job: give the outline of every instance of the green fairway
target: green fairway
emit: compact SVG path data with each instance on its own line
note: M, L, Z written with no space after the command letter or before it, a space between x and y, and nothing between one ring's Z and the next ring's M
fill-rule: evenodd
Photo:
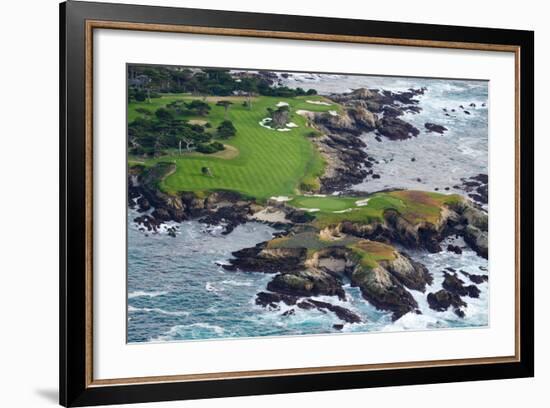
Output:
M322 158L307 135L313 130L307 126L307 119L295 112L299 110L322 112L332 110L338 111L342 108L337 104L325 105L313 104L306 101L327 101L319 96L304 96L289 98L258 96L252 99L252 109L243 106L244 97L234 97L224 98L208 97L206 100L211 107L210 113L203 117L182 116L183 119L208 121L214 130L224 119L224 108L216 105L218 99L230 99L233 103L227 112L227 119L232 121L237 131L236 136L221 142L228 146L227 152L210 155L195 153L186 153L180 155L174 150L167 155L152 159L129 157L129 164L138 163L151 165L157 162L174 162L177 167L176 172L165 179L159 187L168 192L230 190L239 192L247 196L263 199L276 195L291 195L297 193L298 189L312 189L318 184L317 179L322 173L324 166ZM291 113L290 121L298 126L286 131L271 130L260 126L259 122L267 116L267 108L275 108L279 102L289 103ZM133 102L128 104L128 122L132 121L143 114L136 111L137 107L153 112L175 100L203 99L183 94L165 96L142 102ZM201 167L209 167L213 176L206 176L201 173Z
M339 223L343 221L362 222L366 223L376 220L383 220L384 212L388 210L395 210L411 223L424 222L436 223L439 219L442 205L452 204L462 200L460 196L455 194L448 195L428 192L404 190L404 191L383 192L364 197L337 197L331 196L321 197L312 195L295 197L288 203L297 208L309 209L315 218L314 224L321 228Z

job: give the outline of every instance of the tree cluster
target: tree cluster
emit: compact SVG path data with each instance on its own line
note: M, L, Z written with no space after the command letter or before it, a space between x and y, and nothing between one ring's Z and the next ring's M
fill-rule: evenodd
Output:
M138 117L128 125L128 148L130 154L150 156L165 154L167 149L177 149L181 152L186 151L196 151L208 154L224 150L224 145L217 141L213 141L214 138L221 139L228 139L236 134L236 129L231 121L225 120L214 130L208 132L209 122L204 125L192 124L185 120L177 118L180 109L192 110L196 114L209 111L210 107L205 103L208 109L203 106L201 101L192 101L188 103L171 103L165 108L159 108L153 113L145 109L141 109L142 116Z
M236 75L225 69L213 68L205 69L191 69L183 67L129 65L128 70L128 101L144 101L154 97L161 93L190 93L196 95L229 96L238 93L249 95L257 94L268 96L288 97L317 94L315 90L311 89L307 90L300 88L295 89L281 86L275 86L273 74L269 72L251 73L244 75Z

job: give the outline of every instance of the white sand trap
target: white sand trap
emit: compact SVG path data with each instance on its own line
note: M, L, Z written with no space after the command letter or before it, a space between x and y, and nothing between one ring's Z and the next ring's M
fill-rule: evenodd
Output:
M290 223L290 221L286 219L286 214L282 210L272 207L268 207L252 215L250 218L259 221L275 223Z
M310 213L313 212L318 212L321 210L317 208L299 208L299 209Z
M359 207L368 205L368 203L370 199L368 197L367 199L359 200L354 203L358 206L359 206Z
M273 130L275 130L266 123L268 123L272 121L272 119L270 118L263 118L259 123L259 125L267 129Z
M290 122L285 125L289 128L297 128L298 126L298 125L292 122Z
M306 100L307 103L318 105L331 106L332 104L327 102L321 101Z
M333 196L337 196L341 195L341 192L340 191L336 191L331 194Z
M285 106L289 106L289 104L285 102L281 101L277 103L276 106L279 107Z
M272 196L271 199L276 201L279 202L285 202L290 201L293 199L287 196Z
M309 118L311 118L315 115L314 112L306 110L298 110L297 109L296 114Z
M282 132L287 132L292 130L288 128L283 128L281 129L277 129L277 131Z
M347 213L353 211L352 207L347 209L335 211L332 212L338 214L344 213Z
M337 111L333 110L329 110L328 113L332 116L338 116L338 115Z

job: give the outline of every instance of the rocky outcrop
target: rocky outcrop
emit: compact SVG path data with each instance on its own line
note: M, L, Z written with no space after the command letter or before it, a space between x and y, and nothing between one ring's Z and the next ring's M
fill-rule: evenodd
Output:
M289 121L290 117L290 112L287 106L283 106L278 109L272 111L271 116L272 121L271 122L271 126L275 128L284 128Z
M338 305L333 305L333 304L312 299L306 299L299 303L298 302L298 307L307 309L308 305L312 305L321 311L326 310L332 312L341 320L348 323L359 323L363 321L360 316L350 310Z
M420 133L418 129L411 124L399 118L391 116L386 116L380 120L379 125L377 129L378 133L386 137L391 140L404 140L408 139L412 137L416 137Z
M465 191L470 198L480 205L484 205L488 204L488 176L485 174L479 174L469 178L465 178L461 179L461 184L454 186L454 188L459 189Z
M424 265L411 259L410 257L405 254L396 252L396 257L391 261L383 261L379 263L384 267L401 283L408 288L424 292L426 288L426 285L430 285L433 281L433 277Z
M360 316L348 309L341 306L313 299L300 299L299 297L285 294L268 292L261 292L256 295L255 304L266 307L272 310L280 310L280 303L284 304L288 306L296 306L297 308L307 310L316 309L324 313L329 312L333 312L341 321L348 323L359 323L363 321ZM283 313L283 316L290 316L295 314L294 309L289 309Z
M443 288L452 293L459 296L468 296L474 298L478 298L480 293L479 289L474 285L465 286L463 281L459 278L456 273L452 274L445 272L444 275L444 280L442 284Z
M237 193L226 191L214 192L202 195L192 192L183 192L179 194L169 194L161 191L157 185L176 170L176 165L172 163L159 163L151 168L134 169L128 179L129 197L132 197L131 204L141 212L145 212L154 209L147 218L137 217L135 221L146 226L158 225L163 222L171 221L180 222L188 219L199 218L201 222L211 225L223 225L223 234L228 234L237 226L248 221L255 203L250 200L245 200Z
M379 309L391 311L393 314L393 319L396 320L405 314L417 309L418 305L410 293L404 287L388 270L381 266L366 269L358 265L351 276L352 284L359 287L364 298Z
M418 306L408 289L425 291L426 285L431 284L433 278L424 265L414 261L406 255L390 249L386 259L369 266L363 264L360 255L351 248L343 246L326 247L317 251L304 260L306 248L289 248L273 250L265 250L266 243L233 254L237 257L226 269L253 270L267 272L280 271L267 285L267 289L272 295L259 295L256 302L264 306L269 306L273 303L297 299L323 295L337 297L344 301L346 297L342 286L347 280L360 289L363 297L379 309L391 311L394 319L398 319L406 313L417 310Z
M472 274L462 270L459 271L465 276L472 282L475 284L480 284L488 281L489 278L488 275L474 274Z
M368 156L365 152L365 143L356 135L349 133L340 133L336 134L324 129L324 136L314 140L315 145L325 160L326 165L324 174L320 178L321 187L320 192L325 193L331 193L335 191L341 191L353 185L361 182L367 175L365 168L364 163L368 163Z
M383 90L360 88L349 93L329 95L329 98L345 106L345 113L330 118L326 116L319 117L318 121L333 132L346 132L358 134L363 132L376 130L381 135L393 140L402 140L419 135L419 130L411 124L399 118L406 112L418 113L422 109L417 106L418 101L415 97L424 93L425 89L413 89L403 92L394 92Z
M341 299L345 300L345 293L342 287L342 281L328 273L318 269L307 269L296 272L280 274L274 277L272 281L267 284L267 289L273 292L305 297L323 295L332 296L337 296Z
M247 248L231 253L235 258L230 260L228 265L222 265L227 270L235 270L271 273L288 272L296 272L304 270L307 253L307 248L267 248L265 242L257 245L251 248Z
M425 128L426 128L428 132L432 132L440 134L442 134L449 129L441 125L436 124L432 123L425 123Z
M455 314L460 317L464 317L464 313L461 309L462 307L466 307L467 305L459 296L448 291L443 289L442 289L434 293L429 293L427 297L428 304L431 309L442 312L447 310L450 307L452 307Z

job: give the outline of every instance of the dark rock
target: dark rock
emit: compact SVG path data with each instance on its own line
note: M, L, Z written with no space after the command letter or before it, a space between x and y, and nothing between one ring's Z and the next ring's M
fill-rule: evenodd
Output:
M333 304L312 299L310 299L303 301L313 304L317 309L326 310L334 313L339 319L348 323L358 323L362 321L361 317L356 314L348 309L337 305L333 305Z
M300 224L301 223L307 223L311 221L315 218L313 215L308 212L303 210L294 209L287 213L287 217L291 222Z
M469 273L465 271L461 270L460 272L464 274L467 277L474 283L476 284L480 284L484 282L487 282L489 278L488 275L472 274Z
M307 252L307 248L265 248L266 242L257 245L251 248L247 248L231 253L236 259L231 259L229 264L222 267L227 270L236 270L272 273L298 271L305 268L304 263L306 259Z
M295 314L295 310L294 309L290 309L286 311L281 314L281 316L286 317L291 316Z
M459 296L468 296L474 298L478 298L480 293L479 289L475 285L464 286L464 281L458 278L456 274L449 274L445 273L445 277L442 285L444 289L450 292Z
M479 174L470 178L478 181L484 184L488 184L489 181L488 176L487 174Z
M306 310L310 310L315 308L315 306L311 303L307 301L302 301L297 304L297 306L300 308Z
M255 304L266 307L269 306L273 308L277 308L277 303L281 302L287 305L295 305L297 301L297 297L282 294L265 292L261 292L256 295Z
M316 269L308 269L289 273L277 274L269 284L268 282L267 289L274 292L303 297L324 295L331 296L337 296L341 299L345 299L345 293L342 287L342 282L334 276L322 270Z
M419 130L411 124L402 120L402 119L395 117L383 117L379 122L378 132L382 135L392 140L403 140L408 139L412 137L418 136Z
M224 228L222 234L226 235L233 231L238 225L248 222L248 215L251 209L247 206L225 206L214 210L209 211L205 217L199 219L199 222L209 225L222 225Z
M140 216L135 218L134 221L135 222L139 225L143 225L143 226L147 231L152 232L157 232L160 225L160 221L149 215L142 215Z
M436 124L432 123L425 123L425 127L428 131L429 132L433 132L441 134L442 134L449 129L441 125Z
M464 110L464 113L468 115L470 115L470 112L466 110Z
M442 311L446 311L449 307L453 307L455 314L460 317L464 317L464 312L459 308L468 306L459 296L448 291L443 289L442 289L434 293L429 293L427 297L428 304L431 309L442 312Z
M344 326L343 324L333 324L332 328L333 327L336 330L342 330Z
M447 251L452 252L459 255L462 254L462 249L458 246L453 245L449 244L447 247Z
M139 210L137 211L143 212L147 211L152 208L151 207L150 203L147 199L146 197L142 196L137 199L137 203L139 207Z
M369 270L364 270L358 269L351 275L352 285L359 286L363 297L378 309L392 311L392 320L396 320L404 315L417 309L418 305L409 291L405 289L401 283L392 275L386 270L382 268L377 268Z
M375 179L380 179L381 176L378 174L372 174L372 178Z
M416 158L412 157L411 160L411 162L415 162L416 160Z
M156 208L151 214L155 219L166 222L172 220L172 218L169 212L164 208Z

